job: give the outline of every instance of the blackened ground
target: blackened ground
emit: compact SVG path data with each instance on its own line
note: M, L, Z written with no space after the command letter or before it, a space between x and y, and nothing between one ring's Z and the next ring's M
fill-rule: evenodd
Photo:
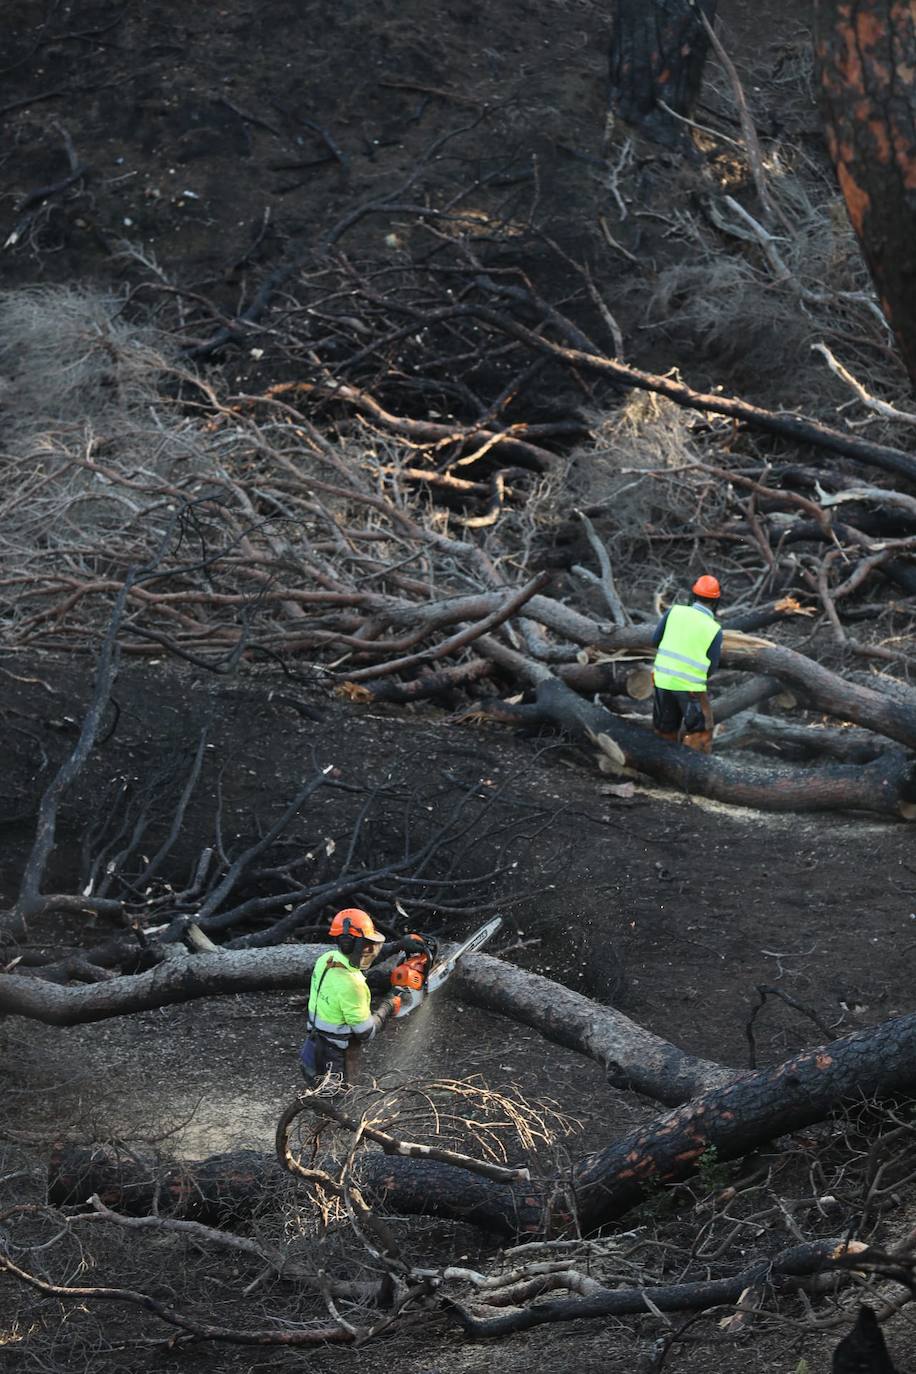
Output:
M223 1L218 5L7 0L0 15L2 142L0 165L0 243L21 224L20 240L0 253L0 288L66 280L123 288L161 272L232 312L249 300L268 271L324 237L356 206L394 191L442 135L462 129L418 182L434 199L500 170L478 213L525 216L537 194L541 226L567 251L586 260L621 321L632 360L668 368L673 359L620 294L637 268L607 247L597 220L612 204L603 170L586 160L601 153L608 7L594 0L373 0ZM72 891L84 821L105 805L112 777L144 778L165 759L186 758L205 720L211 729L207 768L176 855L182 875L211 837L219 782L230 841L275 815L316 761L335 764L345 780L370 788L392 772L420 790L447 769L492 788L506 782L520 805L552 813L547 827L511 851L518 878L501 889L514 959L605 1001L692 1052L740 1066L747 1062L746 1022L759 984L778 985L840 1033L913 1008L916 869L908 827L861 818L776 817L740 812L640 788L631 802L603 795L590 758L557 742L447 725L434 712L355 708L298 686L322 717L314 721L282 703L283 680L256 674L233 686L161 665L126 666L116 690L123 716L65 808L51 880ZM43 1143L71 1128L145 1142L176 1130L161 1146L191 1157L239 1142L269 1150L277 1111L297 1086L294 1058L303 1016L291 995L224 998L63 1031L12 1020L2 1027L4 1081L16 1139ZM479 1075L555 1101L582 1125L565 1147L575 1156L652 1113L651 1104L608 1091L596 1066L446 998L423 1023L394 1028L366 1065L378 1074L409 1066L424 1075ZM4 656L0 692L6 739L0 801L0 899L13 898L31 838L43 753L53 762L70 746L90 685L85 662ZM471 1345L456 1330L400 1337L396 1346L315 1352L308 1367L343 1374L391 1361L407 1374L472 1374L577 1368L592 1374L633 1374L638 1356L633 1324L546 1328L497 1345ZM783 127L817 160L822 154L815 110L784 102L786 68L804 66L809 4L720 0L731 51L773 79L747 91L763 133ZM41 1308L4 1281L1 1366L31 1371L80 1363L94 1374L116 1369L287 1370L300 1355L215 1349L109 1355L60 1345L6 1338ZM743 1346L681 1346L665 1363L668 1370L795 1374L801 1353L826 1372L832 1336L799 1349L789 1326ZM819 1037L810 1021L776 1000L755 1023L759 1062L773 1063ZM408 216L370 214L354 224L339 246L396 262ZM305 812L295 837L304 847L345 839L353 812L340 800ZM641 219L637 252L648 274L685 251L661 221ZM261 360L239 352L223 364L232 382L251 387L286 375L266 336ZM662 155L644 158L639 189L646 202L679 194L677 168ZM22 200L69 174L64 130L91 173L86 183L23 211ZM529 265L543 293L561 299L565 278L548 248ZM28 932L36 946L106 934L46 920ZM737 359L730 374L712 368L713 380L738 390L758 384ZM209 333L213 321L189 303L188 335ZM131 1338L132 1324L109 1309L109 1329ZM780 376L773 390L790 404L794 377Z
M269 678L228 685L161 665L152 684L148 668L127 664L115 688L122 715L113 738L98 751L65 812L64 841L55 859L59 883L76 870L74 842L81 820L99 806L105 778L138 774L193 746L201 721L210 719L212 748L183 840L183 863L209 840L218 778L224 799L223 831L233 842L280 808L314 762L334 762L344 781L367 787L393 775L419 792L445 770L480 779L482 789L506 785L514 804L551 824L506 857L518 863L517 878L502 884L509 940L524 945L509 957L625 1009L630 1016L695 1053L740 1066L747 1063L746 1023L759 982L781 987L841 1033L911 1008L916 884L909 827L857 818L805 819L741 813L639 788L632 802L601 795L602 778L587 755L555 741L522 739L505 730L447 726L432 710L357 709L300 686L295 692L321 719L311 720L276 699L280 684ZM4 1028L5 1068L16 1091L17 1131L46 1141L79 1123L80 1134L147 1142L173 1131L158 1147L190 1159L239 1144L270 1151L276 1115L298 1086L294 1054L302 1031L302 1008L294 995L224 997L63 1031L11 1019ZM609 1091L597 1066L544 1043L535 1034L442 996L426 1019L397 1026L367 1057L366 1072L441 1077L481 1075L492 1085L515 1085L528 1097L549 1099L582 1124L560 1147L561 1157L580 1155L655 1113L651 1103ZM2 692L8 721L20 725L29 710L28 727L53 757L90 689L88 675L64 659L9 659ZM4 790L21 819L4 829L2 896L11 898L30 837L29 809L35 798L34 743L10 731ZM756 1022L759 1062L771 1064L819 1037L810 1022L777 1000ZM489 1357L452 1333L429 1348L416 1333L398 1347L406 1370L477 1371ZM595 1327L574 1330L588 1369L627 1371L635 1358L632 1334ZM343 841L361 798L344 797L341 804L305 809L296 833L303 847ZM499 1369L549 1368L560 1332L544 1331L499 1346ZM748 1369L796 1369L769 1339L748 1353ZM708 1347L678 1355L676 1369L716 1368ZM61 938L59 922L48 919L29 931L33 945ZM356 1355L338 1351L314 1358L315 1368L349 1368ZM249 1368L221 1349L205 1360L206 1368ZM516 904L511 898L536 887L547 890Z

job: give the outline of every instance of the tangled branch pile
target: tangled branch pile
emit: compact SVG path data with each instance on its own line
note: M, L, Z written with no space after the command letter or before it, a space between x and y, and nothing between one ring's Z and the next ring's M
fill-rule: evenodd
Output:
M33 404L20 416L0 530L5 550L8 642L21 648L86 649L93 643L106 602L130 580L119 642L126 653L175 656L221 674L266 659L358 700L471 699L477 715L512 716L495 698L540 686L538 721L615 740L617 765L693 791L752 804L860 807L909 816L914 799L911 763L873 737L789 727L756 709L787 685L812 708L912 747L916 732L913 697L884 675L851 683L787 648L729 635L724 667L765 677L719 708L719 721L740 714L730 742L767 753L833 756L811 791L806 773L768 773L717 759L683 759L619 716L638 715L647 687L630 660L651 655L649 628L691 568L715 565L728 589L727 629L746 632L779 622L783 642L809 643L822 624L818 657L908 670L908 601L916 588L916 498L787 453L791 439L912 480L916 462L903 451L781 411L772 411L638 371L607 355L565 315L539 297L513 268L485 268L468 242L438 230L428 264L361 271L345 258L300 277L301 304L279 331L294 380L238 395L181 361L174 341L127 328L116 302L66 296L59 344L72 357L50 399L58 411L76 408L81 416L38 427ZM8 342L23 377L51 371L41 313L57 303L39 295L7 303L27 323ZM506 412L551 394L560 413L521 422ZM574 693L601 694L611 708L585 721ZM598 410L608 383L619 395L612 412ZM567 457L556 451L578 435L591 436ZM860 639L852 627L865 621L879 632ZM586 404L571 411L571 384ZM18 513L33 510L32 535Z
M285 1173L264 1157L236 1152L178 1169L117 1147L56 1150L50 1165L50 1202L20 1200L1 1214L8 1229L0 1270L38 1295L24 1297L24 1313L50 1296L63 1304L76 1331L106 1348L117 1331L151 1341L164 1326L173 1341L288 1347L364 1342L393 1329L407 1337L419 1321L443 1335L454 1322L475 1336L499 1337L550 1323L618 1319L637 1350L658 1360L678 1345L711 1340L693 1316L674 1322L666 1313L702 1313L719 1319L715 1340L729 1345L779 1326L791 1312L798 1342L841 1332L849 1323L849 1284L867 1291L883 1316L911 1299L914 1233L900 1235L885 1250L871 1243L882 1221L900 1205L896 1192L912 1165L913 1123L894 1105L862 1104L816 1138L792 1138L732 1170L711 1147L691 1183L645 1194L626 1231L600 1237L523 1235L493 1256L475 1245L470 1227L487 1225L485 1206L475 1205L472 1183L516 1185L567 1201L571 1192L561 1144L574 1125L553 1110L469 1081L400 1081L362 1093L301 1095L280 1118L276 1147ZM838 1220L855 1200L861 1240L836 1235ZM828 1297L833 1306L815 1315L810 1302ZM170 1275L167 1285L157 1278L156 1255ZM438 1221L417 1219L423 1211L437 1213ZM155 1244L130 1245L146 1233Z

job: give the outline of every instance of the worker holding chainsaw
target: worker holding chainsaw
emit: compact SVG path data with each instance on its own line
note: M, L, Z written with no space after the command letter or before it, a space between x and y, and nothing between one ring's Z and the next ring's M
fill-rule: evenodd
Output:
M409 988L417 981L421 987L432 955L426 941L414 933L386 943L367 912L351 907L335 914L328 933L336 940L336 947L318 959L313 970L308 1001L308 1035L300 1051L300 1068L310 1087L330 1071L348 1084L357 1048L374 1038L390 1018L401 1010L401 988ZM397 952L405 956L392 975L392 990L373 1013L370 1003L370 992L365 974L378 957L386 958Z
M704 575L698 578L691 589L694 599L690 606L673 605L661 619L654 633L653 642L657 647L653 671L654 691L653 728L661 738L677 742L704 753L711 753L714 721L707 691L708 676L719 666L723 636L715 615L722 594L716 577Z
M428 995L442 987L463 958L481 949L499 930L503 919L496 915L459 944L440 956L436 937L412 933L386 943L366 911L350 907L336 914L328 931L338 946L319 958L313 970L308 1001L308 1035L300 1051L300 1068L310 1088L330 1073L348 1085L356 1050L374 1037L391 1017L404 1017L422 1005ZM391 990L373 1014L366 973L377 958L397 954L402 956L390 973Z

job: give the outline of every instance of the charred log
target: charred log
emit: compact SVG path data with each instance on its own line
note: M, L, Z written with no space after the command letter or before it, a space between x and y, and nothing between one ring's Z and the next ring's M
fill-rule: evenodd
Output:
M633 1089L666 1104L675 1104L732 1079L734 1070L691 1056L636 1024L615 1008L605 1007L542 976L479 953L465 958L453 982L462 999L533 1027L546 1037L597 1061L615 1086ZM300 993L307 985L315 959L327 948L320 945L291 945L267 950L228 951L173 958L144 973L76 987L63 987L36 977L8 974L0 977L0 1014L15 1014L57 1025L76 1025L227 992L289 989ZM380 984L388 988L387 975Z
M273 1189L275 1197L284 1182L283 1170L271 1158L254 1151L243 1150L215 1155L201 1161L157 1161L102 1145L84 1147L69 1141L54 1146L48 1165L48 1200L54 1206L83 1207L95 1193L109 1206L126 1215L139 1216L158 1210L163 1214L215 1224L235 1221L264 1210Z
M689 1177L706 1151L714 1146L717 1158L726 1160L740 1157L759 1144L826 1118L844 1103L909 1091L916 1082L916 1015L909 1014L807 1051L776 1067L745 1074L731 1084L682 1105L579 1164L575 1176L579 1212L591 1229L611 1222L635 1204L645 1188Z
M818 769L756 768L701 753L656 737L647 730L578 697L556 678L548 677L538 685L536 702L530 705L500 706L493 708L497 719L550 725L580 739L609 738L617 771L639 772L690 795L706 796L732 804L779 810L866 810L909 820L916 819L916 764L901 751L889 752L872 763L858 767L836 763Z
M813 725L802 725L784 721L776 717L754 714L749 719L739 722L721 738L717 735L716 746L743 747L763 744L794 756L826 756L845 763L866 764L878 759L887 749L885 741L864 731L835 729Z
M158 1206L160 1212L217 1225L234 1224L276 1206L288 1193L290 1177L275 1156L245 1150L213 1156L203 1161L152 1160L104 1146L87 1147L67 1142L55 1148L48 1165L48 1200L56 1206L81 1207L96 1193L108 1207L129 1215L146 1215ZM359 1188L368 1203L391 1214L433 1216L465 1222L502 1238L540 1230L545 1196L536 1185L510 1188L443 1163L362 1153L358 1165Z
M715 718L717 723L723 722L784 692L782 685L774 676L753 676L737 684L716 697L715 706Z
M548 1323L629 1315L651 1310L666 1311L702 1310L739 1300L744 1291L766 1282L779 1290L806 1276L820 1272L828 1262L846 1253L846 1243L836 1238L802 1243L774 1257L763 1256L739 1274L723 1278L648 1287L607 1289L579 1298L551 1299L494 1316L476 1316L460 1303L448 1303L465 1332L481 1337L497 1337Z
M906 691L879 692L855 680L843 678L806 656L762 638L747 636L725 629L722 664L725 669L742 669L778 678L814 708L872 730L916 750L916 694ZM542 598L534 597L527 612L583 643L599 645L608 652L626 649L654 653L646 627L621 629L601 626ZM532 687L549 674L539 665L533 664L488 640L481 640L480 649Z
M499 1184L445 1164L385 1155L361 1154L359 1186L372 1205L382 1205L389 1213L428 1214L458 1218L497 1234L535 1234L575 1227L584 1235L615 1222L659 1187L691 1178L711 1149L721 1161L739 1158L758 1146L821 1120L848 1103L912 1092L916 1084L916 1014L909 1014L806 1051L773 1068L749 1072L652 1120L575 1165L570 1180L575 1205L534 1182L520 1186ZM201 1165L156 1167L135 1157L114 1157L106 1147L88 1148L69 1145L56 1150L49 1167L49 1197L59 1205L78 1205L97 1192L106 1204L123 1212L133 1206L148 1211L158 1189L180 1207L201 1207L194 1179ZM254 1197L263 1206L265 1189L281 1172L274 1156L246 1154L240 1164L238 1156L218 1157L212 1171L207 1164L205 1193L215 1208L239 1208ZM169 1186L162 1190L163 1170Z
M60 1026L82 1024L222 993L282 989L301 992L306 985L315 960L327 947L315 945L287 945L275 948L245 951L244 955L221 953L172 958L142 973L112 978L104 982L69 988L36 977L7 974L0 976L0 1014L13 1014Z
M754 633L771 625L787 621L790 617L805 613L802 607L793 597L785 597L772 604L763 606L755 610L734 615L723 615L722 620L723 628L749 634Z
M635 1090L663 1103L675 1104L733 1080L736 1070L691 1056L632 1022L616 1008L603 1006L536 973L520 969L480 952L461 961L451 985L462 1000L533 1027L545 1038L594 1059L605 1069L610 1083L617 1088Z
M558 676L576 692L585 695L599 694L626 697L630 699L630 705L647 700L651 695L651 677L648 669L623 662L603 661L605 662L564 664L557 667Z

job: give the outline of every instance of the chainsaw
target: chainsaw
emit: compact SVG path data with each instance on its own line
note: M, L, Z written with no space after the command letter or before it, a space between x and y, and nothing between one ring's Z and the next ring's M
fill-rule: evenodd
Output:
M425 945L425 951L403 957L390 974L391 987L400 995L401 1005L395 1016L402 1019L414 1011L451 976L460 960L465 956L482 948L502 926L502 917L495 917L480 928L459 946L440 959L436 938L425 935L415 935Z

